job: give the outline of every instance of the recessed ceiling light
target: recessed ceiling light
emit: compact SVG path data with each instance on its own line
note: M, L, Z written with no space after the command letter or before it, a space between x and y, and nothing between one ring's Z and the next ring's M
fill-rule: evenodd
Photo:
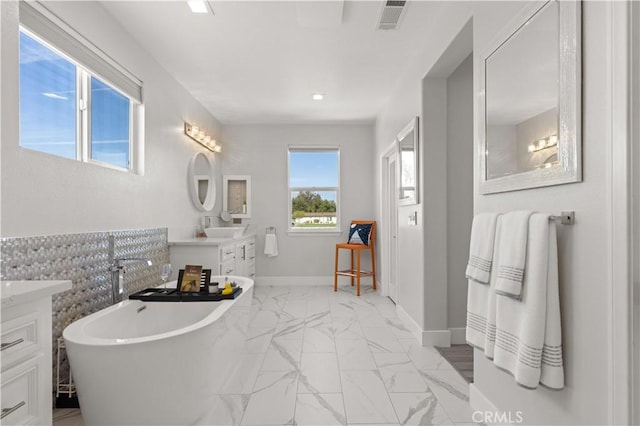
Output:
M321 93L315 93L312 95L312 99L318 101L319 101L323 100L325 95Z
M201 0L192 0L187 2L190 8L193 13L208 13L208 9L206 4L205 1Z

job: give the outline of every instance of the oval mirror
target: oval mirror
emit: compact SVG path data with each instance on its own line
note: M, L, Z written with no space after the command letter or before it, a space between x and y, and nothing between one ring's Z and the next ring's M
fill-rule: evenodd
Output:
M188 185L190 194L195 207L201 211L210 211L214 208L216 200L216 186L213 165L209 157L205 154L201 152L194 155L190 161L188 175Z

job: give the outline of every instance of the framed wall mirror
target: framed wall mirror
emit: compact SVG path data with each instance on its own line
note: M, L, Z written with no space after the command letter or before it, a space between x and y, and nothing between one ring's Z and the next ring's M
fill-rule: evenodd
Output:
M215 207L216 199L216 185L213 165L210 157L206 154L199 152L194 155L190 161L188 172L188 184L190 196L195 207L200 211L211 211Z
M581 181L581 5L579 1L562 1L552 0L540 5L540 1L527 7L490 45L477 68L480 72L478 154L481 193L486 194Z
M419 174L418 163L419 163L418 136L419 129L418 122L418 116L409 122L397 136L398 158L398 165L397 169L399 174L397 179L399 186L399 205L408 205L419 203L418 190Z

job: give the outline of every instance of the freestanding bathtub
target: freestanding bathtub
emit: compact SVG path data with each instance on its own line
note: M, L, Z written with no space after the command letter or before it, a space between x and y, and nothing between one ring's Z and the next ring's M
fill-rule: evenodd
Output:
M216 302L145 302L137 300L127 300L78 320L67 327L63 333L70 363L77 389L82 416L87 425L166 425L211 424L216 415L211 410L216 394L228 381L232 380L237 366L234 362L244 351L253 290L253 281L247 277L228 277L242 287L243 293L235 299ZM212 277L212 281L219 281L224 277Z

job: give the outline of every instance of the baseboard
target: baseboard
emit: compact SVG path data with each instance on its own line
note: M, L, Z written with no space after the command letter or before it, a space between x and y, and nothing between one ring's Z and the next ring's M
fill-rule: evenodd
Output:
M446 347L450 347L451 343L451 334L450 330L424 330L422 333L422 346L431 346Z
M409 329L412 334L416 339L416 340L422 344L422 334L423 330L417 323L400 305L396 305L396 311L399 317Z
M257 286L329 286L333 287L333 276L257 276L253 279Z
M466 328L462 327L460 328L450 328L449 330L451 334L451 344L466 344Z

